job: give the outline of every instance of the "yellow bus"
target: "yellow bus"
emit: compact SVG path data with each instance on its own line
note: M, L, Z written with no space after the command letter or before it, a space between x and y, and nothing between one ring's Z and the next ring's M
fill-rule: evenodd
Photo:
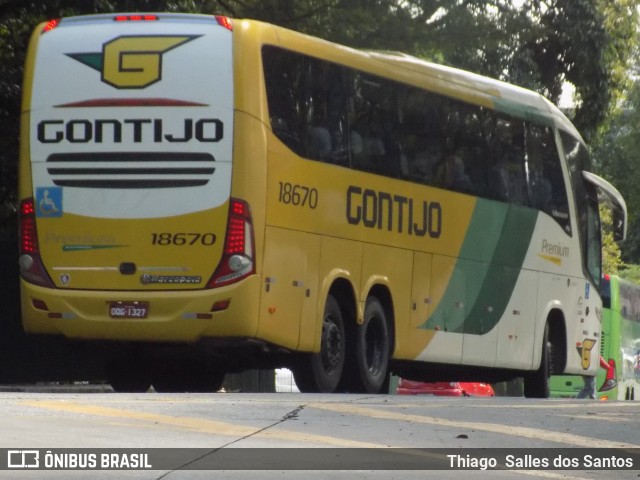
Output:
M596 374L600 336L600 234L597 193L617 208L619 231L626 227L626 206L615 188L590 172L589 153L577 131L559 110L538 94L498 81L401 54L359 51L264 23L199 15L143 14L69 17L39 26L33 34L26 63L21 126L20 188L22 316L26 333L65 340L101 353L107 378L116 390L215 391L227 372L251 368L290 367L302 392L384 392L391 371L408 379L496 380L524 376L526 396L547 397L549 373Z

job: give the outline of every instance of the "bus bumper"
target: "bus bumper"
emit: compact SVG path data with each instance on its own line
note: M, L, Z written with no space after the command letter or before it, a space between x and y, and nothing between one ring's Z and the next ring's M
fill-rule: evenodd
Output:
M260 279L256 274L235 284L216 289L187 291L90 291L53 289L36 286L21 279L21 293L22 321L25 332L30 334L61 335L69 339L156 342L193 342L210 337L252 337L257 335ZM149 307L146 318L113 318L110 308L115 304L131 304L145 302Z

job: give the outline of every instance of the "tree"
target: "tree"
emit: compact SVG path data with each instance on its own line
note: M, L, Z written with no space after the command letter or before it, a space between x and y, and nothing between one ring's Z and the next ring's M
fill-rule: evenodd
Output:
M638 186L640 182L640 80L632 84L626 95L613 115L608 120L593 143L593 148L596 170L615 185L619 189L626 201L629 213L629 221L628 238L623 245L623 257L626 262L633 263L640 263L640 190Z
M612 223L613 223L611 211L602 205L600 208L600 215L603 232L602 237L602 272L608 274L618 274L626 267L621 257L621 252L619 246L614 239L612 228Z

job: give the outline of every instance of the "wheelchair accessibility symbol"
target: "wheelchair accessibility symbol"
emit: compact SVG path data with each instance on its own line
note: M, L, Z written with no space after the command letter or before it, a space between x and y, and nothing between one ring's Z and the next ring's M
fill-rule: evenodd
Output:
M62 200L62 188L58 187L39 187L36 191L36 217L60 217L63 215Z

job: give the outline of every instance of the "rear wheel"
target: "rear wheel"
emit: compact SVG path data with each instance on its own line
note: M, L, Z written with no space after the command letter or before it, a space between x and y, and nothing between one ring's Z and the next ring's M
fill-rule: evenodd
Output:
M353 371L349 374L350 380L347 389L355 392L378 393L382 391L386 385L388 390L388 368L390 349L388 325L385 312L379 300L372 296L366 300L363 323L357 326L355 333L355 359Z
M330 393L335 391L342 376L345 360L346 349L344 323L341 309L335 297L329 294L325 307L322 330L320 352L304 355L292 369L296 384L301 392Z
M542 346L542 356L539 369L533 372L529 372L523 377L524 383L524 396L528 398L548 398L550 395L549 378L551 373L551 363L552 346L549 340L549 329L548 324L545 327Z

